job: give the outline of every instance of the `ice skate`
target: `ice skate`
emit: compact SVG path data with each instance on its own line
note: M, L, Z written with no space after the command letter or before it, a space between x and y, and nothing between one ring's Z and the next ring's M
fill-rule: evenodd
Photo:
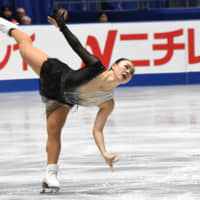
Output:
M58 168L59 167L55 164L50 164L47 166L47 170L44 178L42 182L42 189L41 193L57 193L60 189L60 184L57 178Z
M1 32L9 35L9 31L12 29L17 29L17 25L9 21L4 19L1 17L0 18L0 30Z

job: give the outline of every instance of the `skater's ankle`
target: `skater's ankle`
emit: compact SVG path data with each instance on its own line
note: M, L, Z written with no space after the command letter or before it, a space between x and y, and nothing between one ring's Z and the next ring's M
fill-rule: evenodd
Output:
M47 167L47 171L58 171L58 167L59 168L57 164L48 164Z
M47 167L54 167L58 166L57 163L50 163L52 164L47 164Z

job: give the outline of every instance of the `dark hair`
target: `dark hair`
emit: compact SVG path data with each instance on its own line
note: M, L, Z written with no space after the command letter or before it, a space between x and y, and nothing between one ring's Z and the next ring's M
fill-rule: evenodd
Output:
M131 61L127 58L120 58L116 60L114 64L117 64L122 61L126 60Z
M126 60L131 61L127 58L121 58L117 59L114 63L115 64L117 64L121 62L122 61ZM108 69L111 70L112 70L112 66Z

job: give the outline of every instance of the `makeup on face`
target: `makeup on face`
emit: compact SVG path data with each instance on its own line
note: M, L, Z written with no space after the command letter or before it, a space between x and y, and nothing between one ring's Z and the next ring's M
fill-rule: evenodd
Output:
M129 62L131 61L122 61L120 64L119 62L119 66L121 70L119 71L121 71L121 75L124 81L129 81L129 79L131 79L133 75L134 71L134 67L133 67L132 63Z

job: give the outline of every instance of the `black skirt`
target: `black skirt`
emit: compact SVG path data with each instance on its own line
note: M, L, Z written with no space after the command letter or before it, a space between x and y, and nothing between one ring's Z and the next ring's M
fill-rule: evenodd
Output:
M49 58L48 60L43 63L40 74L40 80L39 84L40 88L40 93L43 98L43 100L47 99L56 100L62 103L66 103L67 102L63 102L63 99L61 93L61 87L63 76L64 75L66 76L67 74L72 72L73 70L66 64L62 62L57 59L53 58ZM69 104L69 106L74 106L71 104Z
M43 100L55 100L61 103L66 104L72 107L74 103L75 104L79 104L79 98L78 98L76 93L74 93L78 87L79 87L87 83L106 70L106 69L102 64L100 61L92 63L89 65L87 65L83 68L76 70L71 69L68 65L58 60L58 59L51 58L49 59L43 63L40 74L40 93L43 98Z

